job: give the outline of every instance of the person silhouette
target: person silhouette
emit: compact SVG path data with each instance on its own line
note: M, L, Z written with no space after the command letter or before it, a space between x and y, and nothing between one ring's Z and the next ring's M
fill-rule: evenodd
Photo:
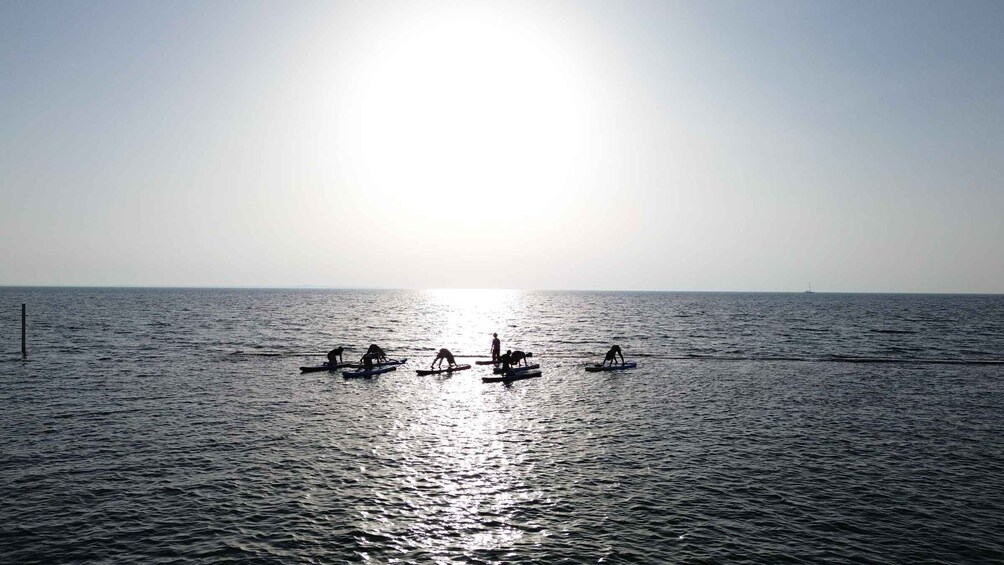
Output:
M491 355L493 363L498 363L500 358L500 341L498 337L497 333L493 333L493 339L491 343Z
M367 352L361 359L364 371L369 371L373 370L375 355Z
M438 353L436 358L430 366L430 369L435 367L435 366L438 361L440 369L444 358L448 363L448 368L451 368L457 366L454 356L449 350L445 348L441 348Z
M621 349L619 345L613 345L607 353L606 352L605 358L601 366L605 365L609 360L611 367L614 363L616 357L620 356L620 364L624 365L624 360Z
M521 360L524 365L528 365L527 358L533 355L531 353L527 353L518 350L510 352L510 362L514 365L518 365Z
M499 360L501 364L502 373L506 375L510 375L514 373L511 364L511 350L507 350L507 352L500 356Z
M387 358L383 350L379 346L375 344L371 344L367 351L367 355L372 355L375 360L381 361L385 361Z
M343 347L339 347L332 350L327 354L328 364L334 366L342 363L342 354L344 349Z

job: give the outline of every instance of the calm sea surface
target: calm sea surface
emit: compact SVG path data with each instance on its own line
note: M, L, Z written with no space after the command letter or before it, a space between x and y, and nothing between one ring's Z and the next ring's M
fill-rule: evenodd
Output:
M0 288L0 562L423 562L511 563L516 562L983 562L1004 560L1004 296L411 291L80 289ZM416 377L443 346L467 361L487 355L493 330L508 348L532 351L544 377L506 385L481 383L485 366L450 376ZM405 367L369 380L345 380L339 374L299 372L299 365L317 364L334 345L347 346L346 359L359 357L370 343L379 343L390 356L410 358ZM620 374L584 372L614 342L640 367ZM28 303L30 361L20 361L20 303Z

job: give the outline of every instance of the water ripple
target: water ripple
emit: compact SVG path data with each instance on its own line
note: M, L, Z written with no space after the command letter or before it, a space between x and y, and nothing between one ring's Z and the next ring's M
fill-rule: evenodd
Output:
M424 292L44 289L0 289L0 303L9 311L28 301L32 358L22 364L9 343L0 370L0 551L3 562L345 562L762 562L866 561L884 564L921 561L980 562L1003 561L1004 391L1004 300L998 297L737 295L636 293L505 293L488 296ZM417 377L414 372L443 345L472 358L487 356L491 331L500 331L506 345L534 352L545 377L504 386L480 383L485 367L449 376ZM348 360L374 342L414 360L400 370L371 380L348 380L326 373L299 374L298 365L318 362L333 345L346 345ZM616 336L640 368L621 374L586 374L581 366L597 359ZM13 335L17 317L0 319L1 335Z

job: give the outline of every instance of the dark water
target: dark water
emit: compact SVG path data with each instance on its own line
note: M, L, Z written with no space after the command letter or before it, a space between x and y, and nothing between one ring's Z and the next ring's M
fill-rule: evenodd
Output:
M344 562L823 562L983 562L1004 561L1004 296L984 296L220 290L6 289L0 299L0 562ZM419 377L414 374L443 345L460 355L487 355L491 331L498 331L505 346L533 351L545 376L511 385L480 383L485 367L447 377ZM393 356L412 358L406 367L370 380L348 380L325 373L302 374L297 370L336 344L348 346L347 359L375 341ZM621 374L585 373L582 368L616 341L640 368ZM28 302L30 362L19 361L19 303Z

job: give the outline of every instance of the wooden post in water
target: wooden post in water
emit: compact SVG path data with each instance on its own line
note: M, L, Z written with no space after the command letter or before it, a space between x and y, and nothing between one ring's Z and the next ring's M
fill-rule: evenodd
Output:
M21 322L21 344L22 358L27 360L26 337L26 304L22 303Z

